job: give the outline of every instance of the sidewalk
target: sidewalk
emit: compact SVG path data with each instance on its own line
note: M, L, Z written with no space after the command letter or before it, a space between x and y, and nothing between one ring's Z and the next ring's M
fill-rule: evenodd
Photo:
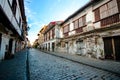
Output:
M27 76L26 71L26 66L27 54L26 50L23 50L17 53L15 53L15 57L13 59L5 60L1 62L0 63L0 80L27 80L26 74Z
M53 52L43 51L44 52L51 54L55 56L56 56L70 60L78 63L90 66L96 68L100 69L114 73L118 75L120 75L120 62L113 61L107 60L101 60L90 58L84 57L77 55L70 54L64 53L57 53Z

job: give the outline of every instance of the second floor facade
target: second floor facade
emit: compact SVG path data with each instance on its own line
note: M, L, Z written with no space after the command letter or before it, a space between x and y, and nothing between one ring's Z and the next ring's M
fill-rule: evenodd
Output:
M0 0L0 9L1 15L0 13L1 17L0 15L1 19L1 21L0 22L6 27L13 32L19 35L19 37L24 38L27 34L27 25L25 13L24 6L24 0Z
M47 27L45 24L39 32L38 35L38 42L40 46L44 41L44 34L43 34Z
M87 32L96 30L106 28L111 27L111 25L116 25L120 23L120 1L118 0L102 0L96 1L98 0L93 0L89 2L73 14L66 19L62 24L61 22L61 26L63 34L63 38L78 34L86 33Z

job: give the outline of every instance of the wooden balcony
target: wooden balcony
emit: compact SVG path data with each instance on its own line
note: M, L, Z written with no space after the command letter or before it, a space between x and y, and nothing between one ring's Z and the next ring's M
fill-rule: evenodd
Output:
M101 22L101 27L106 27L108 25L119 22L120 21L120 17L119 16L120 14L116 14L114 15L113 15L104 19L103 19L99 22Z

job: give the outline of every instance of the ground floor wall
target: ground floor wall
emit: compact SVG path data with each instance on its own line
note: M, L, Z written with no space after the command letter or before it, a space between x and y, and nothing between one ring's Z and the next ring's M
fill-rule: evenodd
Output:
M1 39L1 43L0 56L0 60L4 59L5 54L7 46L9 42L9 40L8 36L7 36L3 34L2 35Z
M75 35L72 39L72 37L67 39L63 39L60 43L60 45L57 50L59 52L73 54L77 54L83 56L95 58L100 59L112 59L116 60L117 58L120 59L120 29L117 29L113 30L108 30L101 32L103 31L99 32L95 32L83 35L81 36L83 37L79 36L75 37Z
M0 45L0 60L2 60L6 57L5 56L7 53L8 52L13 55L16 53L14 52L20 51L22 49L22 45L21 41L16 39L15 37L11 37L10 35L0 32L1 36L0 40L1 38L0 42L1 40Z
M40 45L41 49L49 51L55 51L56 49L55 50L56 46L55 48L56 43L56 39L52 40L47 41Z

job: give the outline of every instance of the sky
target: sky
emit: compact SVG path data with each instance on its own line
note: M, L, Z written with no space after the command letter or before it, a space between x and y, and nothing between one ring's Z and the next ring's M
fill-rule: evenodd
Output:
M28 25L30 28L30 30L28 32L28 36L27 36L31 43L32 44L38 37L37 35L41 28L45 25L49 24L49 22L56 21L63 21L72 14L80 8L90 1L91 0L25 0L25 11L27 19Z

